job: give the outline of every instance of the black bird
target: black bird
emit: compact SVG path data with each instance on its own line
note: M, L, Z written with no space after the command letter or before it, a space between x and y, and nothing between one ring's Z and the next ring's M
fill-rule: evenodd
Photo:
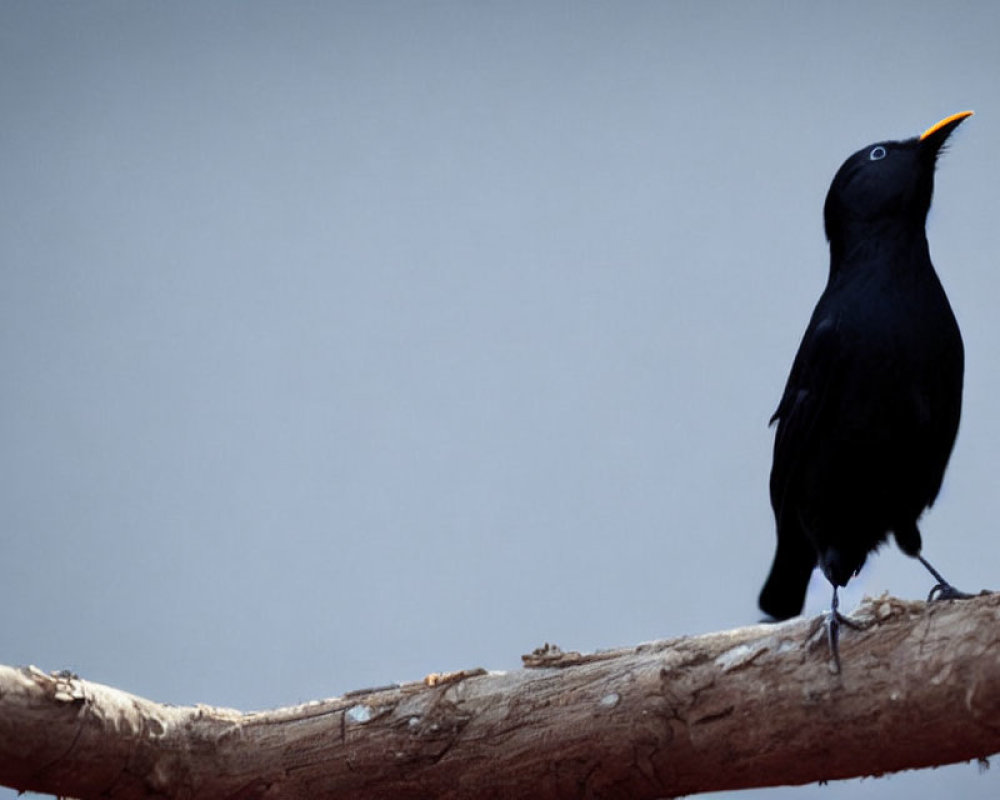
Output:
M868 554L885 542L890 532L903 552L920 560L937 579L931 597L950 598L967 596L951 587L922 556L918 518L937 496L959 426L965 355L959 328L930 259L924 226L931 202L936 161L948 136L973 112L964 111L945 118L914 139L874 143L851 155L836 173L825 201L824 220L831 255L828 281L809 322L772 423L778 421L769 489L777 526L777 546L772 568L759 597L760 609L777 620L800 614L810 576L817 563L834 588L828 631L833 658L839 672L837 636L840 622L850 622L838 613L837 590L862 569Z

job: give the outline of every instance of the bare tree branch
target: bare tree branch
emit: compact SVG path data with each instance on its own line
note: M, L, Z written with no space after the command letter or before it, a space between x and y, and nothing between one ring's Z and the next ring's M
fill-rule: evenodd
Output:
M244 713L220 708L165 706L66 674L0 667L0 783L16 788L83 798L367 798L496 798L657 798L711 791L846 778L981 758L1000 751L1000 595L984 595L971 600L927 605L884 597L868 601L856 615L870 626L863 631L846 630L842 638L843 674L831 674L820 618L801 619L587 655L546 648L524 658L529 668L511 673L459 672L275 711Z

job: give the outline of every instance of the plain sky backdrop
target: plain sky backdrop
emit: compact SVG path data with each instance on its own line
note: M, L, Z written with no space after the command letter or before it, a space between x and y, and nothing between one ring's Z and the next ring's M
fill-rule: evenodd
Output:
M851 152L876 139L912 137L943 116L972 107L940 165L929 229L932 256L958 316L967 346L966 404L957 446L937 506L924 517L925 553L954 583L971 591L1000 584L1000 408L1000 189L1000 3L574 2L4 2L0 5L0 606L0 662L63 669L158 700L259 710L461 667L518 668L520 655L547 641L583 651L750 624L775 541L767 491L772 432L766 427L828 267L821 206L834 171ZM1000 777L966 764L889 778L750 793L765 798L996 798ZM918 599L931 587L928 574L892 546L873 559L844 602L884 590ZM806 610L818 614L830 599L818 582ZM846 662L844 682L865 680Z

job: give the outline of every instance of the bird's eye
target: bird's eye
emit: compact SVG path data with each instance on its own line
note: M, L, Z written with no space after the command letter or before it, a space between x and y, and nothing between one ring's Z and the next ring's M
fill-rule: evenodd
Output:
M886 148L880 145L874 147L870 152L869 156L870 160L875 161L883 159L887 153Z

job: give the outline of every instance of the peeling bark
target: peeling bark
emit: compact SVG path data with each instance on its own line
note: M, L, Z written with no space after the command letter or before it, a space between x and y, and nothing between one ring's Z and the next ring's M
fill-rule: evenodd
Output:
M867 629L842 633L843 674L831 673L821 618L801 619L590 654L565 653L549 645L524 658L527 669L505 674L471 670L429 676L425 681L350 693L342 697L272 711L245 713L221 708L164 706L69 674L0 666L0 783L19 789L84 798L362 798L531 799L580 798L651 798L854 777L981 758L1000 751L1000 595L984 595L971 600L927 605L884 597L867 601L855 615Z

